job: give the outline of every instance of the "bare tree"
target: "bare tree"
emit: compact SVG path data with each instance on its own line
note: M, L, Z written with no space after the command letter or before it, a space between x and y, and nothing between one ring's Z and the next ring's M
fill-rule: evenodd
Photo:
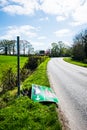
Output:
M13 40L3 40L1 41L0 42L0 50L4 53L2 54L8 55L6 54L11 54L13 50L14 44L15 46L15 41ZM13 53L14 53L14 52L13 51Z

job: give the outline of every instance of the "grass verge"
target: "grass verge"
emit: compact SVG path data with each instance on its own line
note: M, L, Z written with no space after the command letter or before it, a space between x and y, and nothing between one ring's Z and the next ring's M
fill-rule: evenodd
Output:
M49 58L47 58L44 63L43 61L36 70L36 72L35 70L30 77L29 75L29 79L28 77L23 84L22 88L30 88L32 84L37 84L47 86L49 86L49 81L47 75L47 64L49 60Z
M87 63L84 63L79 61L75 61L71 58L63 58L63 60L69 63L73 64L84 67L87 67Z
M55 105L52 104L48 106L43 104L34 102L29 98L26 96L21 96L21 97L14 99L15 100L11 103L7 105L7 107L1 109L0 112L0 130L19 130L62 130L61 125L59 121L57 113L55 109L56 109ZM49 83L46 72L47 62L48 64L49 59L48 59L43 62L30 77L26 79L23 85L23 88L30 88L32 83L37 84L48 86L49 86Z

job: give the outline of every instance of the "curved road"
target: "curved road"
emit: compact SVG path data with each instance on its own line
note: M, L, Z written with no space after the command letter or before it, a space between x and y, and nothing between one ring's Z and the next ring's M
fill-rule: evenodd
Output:
M69 127L70 125L71 130L87 130L87 68L81 67L74 65L68 63L62 60L64 59L60 58L52 58L49 62L47 67L48 73L49 78L51 85L53 88L59 100L59 105L61 108L64 114L67 118L69 122Z

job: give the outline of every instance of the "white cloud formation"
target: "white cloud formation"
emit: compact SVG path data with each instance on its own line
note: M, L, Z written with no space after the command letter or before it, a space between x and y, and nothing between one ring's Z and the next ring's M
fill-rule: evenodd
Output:
M7 30L8 30L5 35L1 36L0 35L0 39L14 39L17 37L15 36L20 36L22 39L25 38L29 39L30 38L38 36L37 35L36 31L37 33L37 29L35 27L28 25L24 25L22 26L8 26Z
M59 0L41 0L42 4L41 3L40 9L44 11L45 13L52 14L59 14L61 12L58 10L61 10L61 7L59 5Z
M47 38L45 36L41 36L37 38L39 39L37 40L43 40Z
M87 0L85 3L78 7L75 11L72 16L73 16L74 22L72 22L72 25L76 25L74 26L78 25L87 24L87 12L86 14L87 10Z
M53 33L58 37L63 37L69 35L70 35L70 30L68 29L63 29L59 30Z
M8 4L8 1L6 0L0 0L0 6L2 6L3 8L3 6Z
M56 19L59 23L59 21L63 21L67 18L64 16L57 16Z
M39 0L9 0L9 4L8 5L3 7L2 10L5 12L12 14L26 15L30 15L33 14L35 10L38 10L39 6L38 2L37 1Z
M35 49L36 50L41 50L42 47L44 51L45 48L46 50L47 44L45 47L45 44L43 42L33 41L31 43Z
M74 1L68 0L40 0L42 1L41 8L44 12L51 14L57 14L55 15L61 14L65 14L66 16L70 14L71 12L72 14L72 11L76 9L80 3L80 0L72 0Z
M73 43L72 42L64 41L64 44L67 46L71 46Z
M72 21L71 25L75 26L87 23L87 14L86 16L87 8L87 0L0 0L0 6L2 7L1 10L7 13L11 14L15 15L13 14L24 15L31 15L35 13L35 11L40 10L38 11L43 11L44 13L53 15L57 16L56 18L58 22L61 21L65 20L66 18L69 18L69 15L71 17L73 21ZM46 19L42 18L40 19L42 20L48 20L48 17L44 18ZM65 17L65 19L63 18Z
M42 10L46 13L56 15L61 15L56 17L56 18L58 22L61 21L65 20L64 17L61 16L65 16L65 18L69 18L69 16L71 16L73 20L72 25L79 25L87 23L87 14L86 16L87 9L87 0L41 0L42 3L40 7L41 9Z
M50 19L47 17L42 17L44 18L40 18L40 21L48 21Z

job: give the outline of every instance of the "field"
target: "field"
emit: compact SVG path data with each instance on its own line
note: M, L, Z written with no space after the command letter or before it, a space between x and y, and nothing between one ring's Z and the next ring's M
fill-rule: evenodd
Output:
M15 73L17 70L17 57L15 56L6 56L0 55L0 79L2 74L2 73L4 70L9 68L10 66L12 68ZM27 59L27 57L20 57L20 68L22 68Z

